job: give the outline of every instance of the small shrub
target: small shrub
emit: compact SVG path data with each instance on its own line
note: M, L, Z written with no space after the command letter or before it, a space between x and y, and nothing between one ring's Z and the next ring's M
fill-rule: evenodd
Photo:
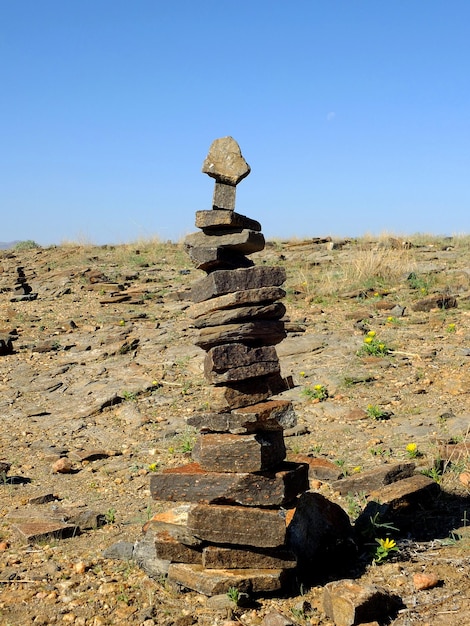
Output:
M38 248L41 247L33 240L24 240L26 241L21 241L15 244L14 249L17 250L26 250Z

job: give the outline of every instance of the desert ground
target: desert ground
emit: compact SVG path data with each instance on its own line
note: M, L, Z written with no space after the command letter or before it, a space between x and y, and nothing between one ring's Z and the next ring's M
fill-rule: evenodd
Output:
M151 473L188 462L196 434L184 420L192 413L210 408L210 388L203 376L203 351L192 344L196 332L188 313L190 285L204 274L193 267L182 244L147 240L130 244L99 246L69 243L45 248L26 242L0 252L0 471L0 624L67 624L97 626L112 624L180 626L229 624L262 625L273 612L286 617L285 624L332 626L323 606L323 585L335 575L319 582L270 597L252 598L242 606L229 602L216 607L206 596L171 585L162 577L153 578L132 559L109 558L104 552L119 542L135 542L141 535L144 524L164 506L151 498L149 484ZM292 387L278 396L293 401L299 425L286 438L289 459L319 459L326 472L320 477L311 475L310 488L343 507L353 524L367 505L369 494L363 489L341 493L337 481L352 480L397 463L411 462L438 485L433 502L409 507L407 529L377 528L368 552L363 545L355 563L338 577L355 579L360 585L376 585L400 597L402 607L385 622L394 626L470 624L470 438L470 237L389 236L349 239L325 238L268 242L264 250L251 256L256 263L286 267L286 339L277 346L283 376L292 378ZM390 537L397 545L380 563L374 557L377 540ZM78 530L71 535L49 532L47 524L59 526L73 519ZM436 581L422 589L417 573ZM25 283L36 297L20 298Z

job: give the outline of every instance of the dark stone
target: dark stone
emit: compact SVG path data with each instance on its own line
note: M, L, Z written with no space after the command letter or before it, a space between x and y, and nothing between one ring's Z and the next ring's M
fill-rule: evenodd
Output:
M414 473L415 467L415 463L400 463L389 466L386 465L364 472L343 478L332 483L332 488L337 491L342 495L361 493L368 494L384 486L409 477Z
M248 549L211 545L204 548L202 554L202 563L205 568L218 569L240 569L244 568L273 569L279 568L284 569L292 568L296 566L296 559L293 553L283 548L265 549Z
M416 302L412 307L413 311L420 311L427 312L437 308L440 309L445 309L454 308L458 306L456 298L452 296L440 295L436 295Z
M194 324L197 328L210 327L244 321L261 320L279 320L285 315L286 309L285 305L279 302L263 305L255 305L226 309L219 311L211 312L196 319Z
M282 431L267 431L254 434L242 435L237 435L229 433L211 433L200 436L193 450L193 459L201 465L202 469L212 472L258 472L274 467L284 460L286 453Z
M169 581L208 596L226 594L230 588L236 588L239 592L251 594L270 593L280 590L285 583L286 575L283 569L266 569L262 570L256 569L204 569L202 565L177 563L169 566L168 575Z
M250 267L254 266L254 262L248 258L243 254L233 250L224 248L190 247L188 250L189 257L197 269L203 270L209 273L218 270L231 270Z
M253 473L215 472L208 472L202 469L199 464L195 463L167 470L162 473L152 475L150 482L150 489L154 500L170 501L238 504L245 506L281 506L294 500L297 495L308 489L307 465L283 462L275 470Z
M296 555L301 576L309 582L319 581L330 572L342 567L346 567L355 554L355 546L352 539L353 531L347 514L340 506L330 501L320 494L311 491L307 491L301 495L291 522L288 527L286 544Z
M265 246L265 240L262 233L247 229L235 230L230 231L224 230L209 230L206 232L198 232L188 235L185 239L185 246L202 248L205 247L211 248L218 247L233 250L239 253L245 254L249 254L263 250Z
M194 342L196 345L207 351L215 346L231 342L248 344L249 345L275 345L283 340L286 336L283 322L279 321L261 320L254 320L256 321L236 324L224 324L200 329L198 337Z
M191 290L191 297L192 301L197 303L218 296L234 292L252 289L257 289L265 287L278 287L286 280L286 270L282 267L256 267L233 270L223 270L215 271L193 284Z
M215 410L222 412L259 403L266 400L272 396L291 388L291 380L282 378L280 375L273 375L247 379L243 381L227 383L225 386L214 386L211 391L211 407Z
M191 509L188 515L188 530L197 537L210 542L242 546L267 547L278 547L284 544L286 532L286 524L285 517L282 511L278 510L236 506L198 504Z
M225 184L221 182L216 182L214 188L213 198L212 203L212 208L215 210L219 209L226 210L235 210L236 194L236 186L231 184Z
M221 231L224 229L246 229L259 232L261 231L261 227L260 223L254 220L237 213L232 210L210 210L206 211L196 211L196 227L203 229L204 232L214 229ZM231 186L224 186L233 189Z
M249 289L242 291L238 291L213 298L196 304L192 304L187 310L189 316L195 319L214 311L242 306L262 303L267 304L281 299L285 297L286 293L281 287L263 287L261 288Z
M276 430L292 426L296 423L296 416L291 402L286 400L270 400L241 408L234 409L230 412L220 413L197 413L190 416L186 420L188 424L204 432L230 432L236 434L247 434L259 431Z

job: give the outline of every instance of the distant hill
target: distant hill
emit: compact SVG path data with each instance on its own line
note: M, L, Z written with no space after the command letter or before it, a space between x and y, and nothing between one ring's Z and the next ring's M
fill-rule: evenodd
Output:
M0 249L8 249L14 247L20 241L15 241L11 242L0 242Z

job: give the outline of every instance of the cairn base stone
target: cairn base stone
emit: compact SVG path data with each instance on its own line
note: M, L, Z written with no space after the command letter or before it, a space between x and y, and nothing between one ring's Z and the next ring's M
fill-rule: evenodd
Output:
M227 593L231 587L235 587L241 592L249 594L256 594L273 592L281 589L287 577L285 570L277 569L204 569L201 565L179 564L170 564L168 571L168 580L208 596Z
M297 562L294 554L284 548L260 550L217 546L213 545L204 547L202 554L202 566L209 569L242 569L246 568L267 569L287 569L294 568Z

